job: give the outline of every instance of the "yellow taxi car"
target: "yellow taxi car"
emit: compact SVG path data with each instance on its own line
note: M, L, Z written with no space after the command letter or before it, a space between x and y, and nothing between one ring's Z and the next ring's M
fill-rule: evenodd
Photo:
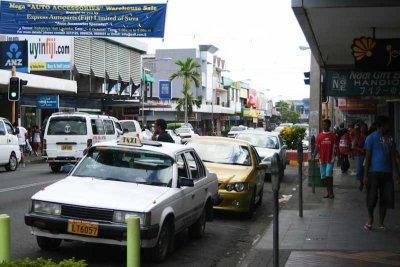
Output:
M246 141L221 137L195 137L186 144L194 148L209 170L217 174L220 199L214 205L214 209L219 210L231 211L243 213L248 217L252 217L256 205L260 205L262 203L264 184L264 174L267 166L261 162L256 149Z

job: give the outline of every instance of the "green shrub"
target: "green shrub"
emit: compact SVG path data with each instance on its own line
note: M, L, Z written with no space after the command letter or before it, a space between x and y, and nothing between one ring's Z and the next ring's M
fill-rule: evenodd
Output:
M57 264L50 259L37 258L39 259L35 260L34 260L27 258L26 259L13 261L11 262L4 262L0 263L0 267L86 267L87 265L85 261L86 260L81 260L77 261L76 262L74 258L63 260Z
M303 140L306 134L306 132L305 128L297 126L293 126L291 127L282 129L280 133L283 141L286 146L287 144L288 149L295 150L297 149L297 143L299 139Z

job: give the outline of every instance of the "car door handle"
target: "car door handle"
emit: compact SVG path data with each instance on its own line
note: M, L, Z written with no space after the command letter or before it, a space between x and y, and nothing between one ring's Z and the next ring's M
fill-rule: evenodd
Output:
M193 200L195 196L195 195L196 194L192 194L191 196Z

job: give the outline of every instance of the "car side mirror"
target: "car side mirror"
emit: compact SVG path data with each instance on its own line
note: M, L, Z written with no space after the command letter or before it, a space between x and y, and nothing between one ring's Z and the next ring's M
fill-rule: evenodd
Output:
M262 162L258 165L257 169L262 170L266 170L267 168L267 164L263 162Z
M194 181L192 179L181 177L179 177L178 181L180 186L194 187Z

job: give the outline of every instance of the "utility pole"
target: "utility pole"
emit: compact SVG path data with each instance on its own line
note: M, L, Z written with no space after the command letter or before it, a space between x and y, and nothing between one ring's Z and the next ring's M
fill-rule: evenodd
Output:
M12 123L14 124L16 121L16 101L12 101ZM12 69L11 76L14 77L16 77L16 66L14 65L13 64Z

